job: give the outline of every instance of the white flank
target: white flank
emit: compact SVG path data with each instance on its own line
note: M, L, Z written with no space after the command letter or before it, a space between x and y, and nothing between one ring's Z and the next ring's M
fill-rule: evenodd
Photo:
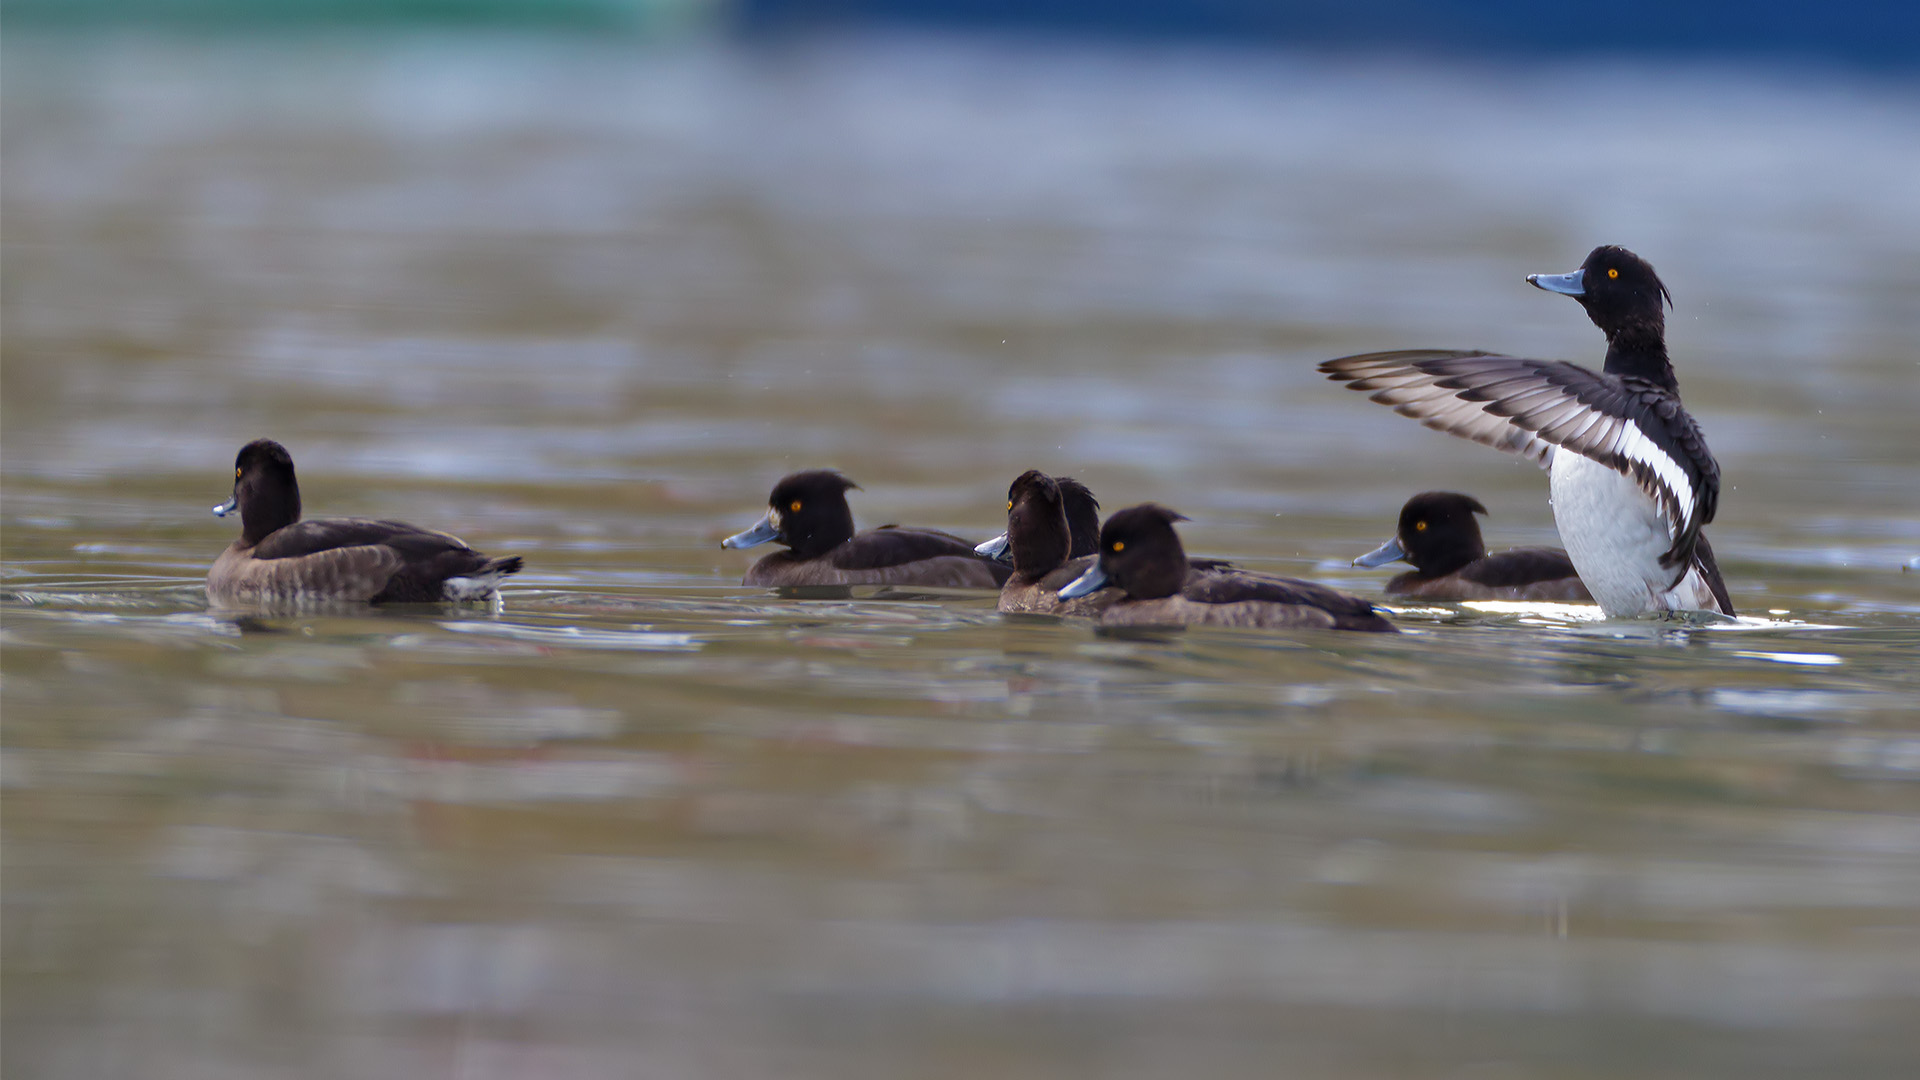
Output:
M1660 449L1631 421L1624 424L1619 452L1629 459L1648 466L1677 501L1676 513L1678 520L1670 525L1670 538L1682 531L1694 512L1695 502L1693 488L1684 469L1675 460Z

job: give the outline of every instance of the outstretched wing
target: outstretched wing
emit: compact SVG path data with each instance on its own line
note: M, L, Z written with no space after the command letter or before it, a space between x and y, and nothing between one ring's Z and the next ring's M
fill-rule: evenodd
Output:
M1661 560L1663 566L1683 565L1691 558L1702 527L1713 519L1717 507L1719 469L1694 421L1671 392L1645 380L1615 377L1563 362L1520 358L1475 351L1410 350L1356 355L1322 362L1319 370L1424 425L1520 455L1546 467L1556 447L1579 454L1630 476L1655 502L1667 519L1673 544Z

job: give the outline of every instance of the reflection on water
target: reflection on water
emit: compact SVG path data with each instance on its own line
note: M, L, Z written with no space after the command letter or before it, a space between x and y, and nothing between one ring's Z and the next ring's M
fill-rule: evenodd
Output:
M576 42L15 41L6 53L4 603L5 1038L13 1072L34 1076L1227 1075L1911 1075L1920 1053L1909 1019L1920 1000L1920 574L1920 436L1920 201L1890 178L1920 174L1912 88L1602 66L1528 71L860 43L792 52L639 53ZM990 535L1009 479L1027 466L1083 477L1111 507L1158 498L1190 514L1193 550L1371 592L1385 576L1349 568L1415 489L1464 488L1488 503L1494 546L1554 542L1541 473L1420 429L1317 379L1314 360L1363 349L1469 344L1595 361L1601 342L1574 307L1524 288L1523 273L1567 269L1600 240L1648 253L1672 286L1679 375L1728 477L1714 540L1743 619L1608 622L1577 606L1480 604L1396 609L1404 636L1209 631L1129 636L994 612L991 595L882 592L788 599L736 585L750 558L717 547L790 468L834 464L859 479L855 515ZM311 513L407 517L529 559L501 609L208 612L203 573L235 526L206 517L238 445L265 434L293 447Z

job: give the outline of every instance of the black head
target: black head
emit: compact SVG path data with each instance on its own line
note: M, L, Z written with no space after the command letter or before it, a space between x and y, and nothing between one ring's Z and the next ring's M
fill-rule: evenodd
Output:
M1100 525L1098 501L1085 485L1071 477L1060 477L1055 479L1059 487L1072 540L1069 558L1076 558L1093 554L1098 548Z
M791 474L777 483L770 495L768 521L778 529L773 539L791 548L797 556L807 558L827 552L852 538L855 532L854 520L844 493L859 486L835 470L809 470Z
M1067 561L1073 544L1060 483L1038 470L1028 470L1014 480L1008 489L1007 540L1015 570L1031 577L1044 575Z
M1671 295L1650 264L1632 252L1620 246L1604 245L1593 250L1582 264L1584 291L1580 301L1596 325L1611 335L1617 329L1636 323L1664 326L1664 305L1671 307Z
M1610 342L1607 370L1617 374L1635 374L1657 379L1668 366L1664 342L1664 305L1671 306L1671 295L1650 264L1624 247L1605 245L1595 248L1577 271L1560 275L1529 275L1529 282L1543 289L1576 298Z
M1448 574L1484 556L1486 552L1475 514L1488 514L1487 510L1477 499L1461 493L1433 491L1415 495L1404 505L1399 518L1397 538L1404 552L1404 559L1424 575L1435 576Z
M1158 504L1147 503L1116 511L1106 522L1100 532L1099 567L1108 580L1136 599L1151 599L1175 595L1184 585L1188 571L1187 559L1173 522L1188 520L1185 516Z
M301 514L301 503L292 457L281 444L269 439L259 439L245 445L236 457L232 498L213 512L221 517L237 509L241 515L243 540L253 545L279 529L299 521Z

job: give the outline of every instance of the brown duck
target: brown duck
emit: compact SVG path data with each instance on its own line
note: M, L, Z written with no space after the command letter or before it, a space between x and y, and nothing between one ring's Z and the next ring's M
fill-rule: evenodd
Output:
M212 512L222 517L239 510L243 532L214 562L207 579L208 596L216 605L255 602L334 601L379 603L485 599L494 596L500 579L523 568L520 556L489 557L453 536L392 520L352 519L301 520L301 500L290 453L278 442L260 438L243 447L236 458L233 497Z
M723 549L747 549L773 540L789 549L771 554L754 563L743 579L743 585L770 587L873 585L998 588L1013 570L976 553L973 543L942 531L890 525L857 533L845 492L858 486L835 470L811 470L791 474L777 483L769 498L767 514L752 528L723 540Z

